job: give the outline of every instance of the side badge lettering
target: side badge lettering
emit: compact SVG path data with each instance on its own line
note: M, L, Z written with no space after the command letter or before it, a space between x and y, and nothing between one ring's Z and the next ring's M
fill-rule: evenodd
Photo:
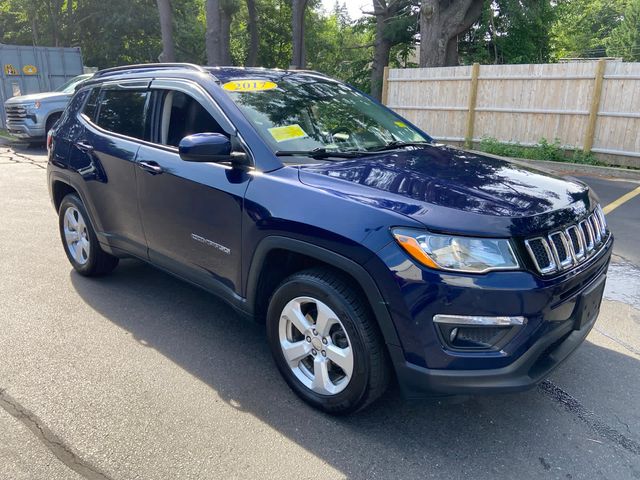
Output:
M231 254L231 250L229 248L217 243L196 234L192 233L191 236L192 239L198 242L214 248L228 255Z

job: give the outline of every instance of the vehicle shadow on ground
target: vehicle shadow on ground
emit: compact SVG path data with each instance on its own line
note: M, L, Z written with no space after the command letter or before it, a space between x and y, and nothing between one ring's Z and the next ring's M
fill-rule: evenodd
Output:
M108 277L88 279L71 272L72 284L84 301L107 319L131 333L138 341L160 353L211 387L232 407L255 416L350 478L423 478L427 476L487 478L520 476L529 478L546 472L561 478L575 478L592 468L606 476L621 472L605 470L633 464L623 461L604 469L598 455L611 455L611 447L584 421L536 390L518 394L470 398L456 403L435 401L407 402L393 389L366 411L347 417L331 417L313 410L297 399L280 377L272 360L265 338L264 327L243 318L221 300L138 261L126 260ZM629 369L638 368L636 360L586 342L582 349L611 357L610 362ZM592 384L605 392L610 386L610 373L604 370L590 373Z

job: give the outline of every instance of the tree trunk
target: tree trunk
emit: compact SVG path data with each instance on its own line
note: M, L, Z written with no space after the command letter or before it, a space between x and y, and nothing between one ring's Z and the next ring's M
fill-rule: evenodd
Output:
M455 37L451 38L447 44L445 58L445 66L459 66L458 43L458 36L456 35Z
M39 44L39 38L38 34L37 23L35 13L31 13L31 15L33 15L31 19L32 27L33 46L38 46Z
M170 0L157 0L157 5L159 14L163 49L159 57L160 62L176 62L173 35L173 18Z
M51 0L48 0L47 5L50 17L50 21L52 33L52 42L55 47L59 47L60 45L59 17L60 10L58 5L53 5Z
M66 13L67 21L67 44L69 47L73 46L74 27L73 0L67 0L67 15Z
M306 65L305 56L304 33L304 22L305 12L307 4L307 0L292 0L292 42L293 52L291 64L291 68L298 69L304 68Z
M221 25L220 4L219 0L206 0L206 28L205 41L207 60L208 65L213 66L218 66L222 64L223 60L221 54Z
M371 95L375 98L381 100L384 72L384 67L388 65L390 56L391 47L391 43L385 36L385 31L386 23L389 19L392 13L388 7L385 0L374 0L373 3L376 22L376 27L374 43L374 54L371 73Z
M494 16L494 12L492 8L489 8L489 14L491 34L493 46L494 58L494 64L499 64L498 59L497 38L497 33L495 25Z
M457 36L469 29L480 17L482 12L483 0L451 0L447 2L440 0L421 0L420 15L420 67L438 67L452 65L457 65ZM456 49L451 43L456 41Z
M259 43L258 17L255 0L246 0L248 12L248 21L247 25L250 39L249 45L249 49L246 62L246 66L256 66L258 53Z
M236 0L221 0L220 21L220 46L221 50L220 55L221 60L224 65L233 65L230 48L230 29L234 14L235 14L239 6Z

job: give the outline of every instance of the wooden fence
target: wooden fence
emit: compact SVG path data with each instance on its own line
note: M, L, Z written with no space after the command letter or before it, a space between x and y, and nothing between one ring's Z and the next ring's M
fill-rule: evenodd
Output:
M455 67L403 69L386 69L383 90L383 102L439 140L446 142L465 142L468 146L489 136L504 142L534 145L544 138L550 141L559 140L563 147L596 153L610 163L640 167L640 64L600 60L576 63L521 65L479 65Z

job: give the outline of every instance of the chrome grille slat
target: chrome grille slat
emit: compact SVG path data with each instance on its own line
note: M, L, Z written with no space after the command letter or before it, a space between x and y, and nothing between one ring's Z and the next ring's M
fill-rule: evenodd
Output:
M589 219L593 228L593 231L595 235L595 243L599 243L601 240L602 236L600 227L599 222L595 214L591 214L593 215L590 215Z
M560 231L559 232L555 232L549 235L550 245L555 257L558 268L562 270L573 264L573 258L570 252L570 247L565 237L564 232Z
M606 236L606 220L604 212L601 206L599 204L596 209L595 213L600 223L601 230L602 236Z
M585 241L585 248L587 253L591 252L594 248L594 237L591 225L587 220L584 220L579 223L580 229Z
M538 272L545 275L564 271L582 263L593 256L607 238L606 220L601 206L597 205L594 211L577 223L569 226L562 230L553 231L546 235L525 240L525 246Z
M556 270L556 264L553 255L546 239L542 237L532 238L534 239L525 240L525 245L538 270L543 274L550 273ZM537 250L542 249L544 253L544 256Z
M585 255L584 237L581 232L577 225L572 225L566 229L566 233L571 243L573 256L576 263L580 261Z

